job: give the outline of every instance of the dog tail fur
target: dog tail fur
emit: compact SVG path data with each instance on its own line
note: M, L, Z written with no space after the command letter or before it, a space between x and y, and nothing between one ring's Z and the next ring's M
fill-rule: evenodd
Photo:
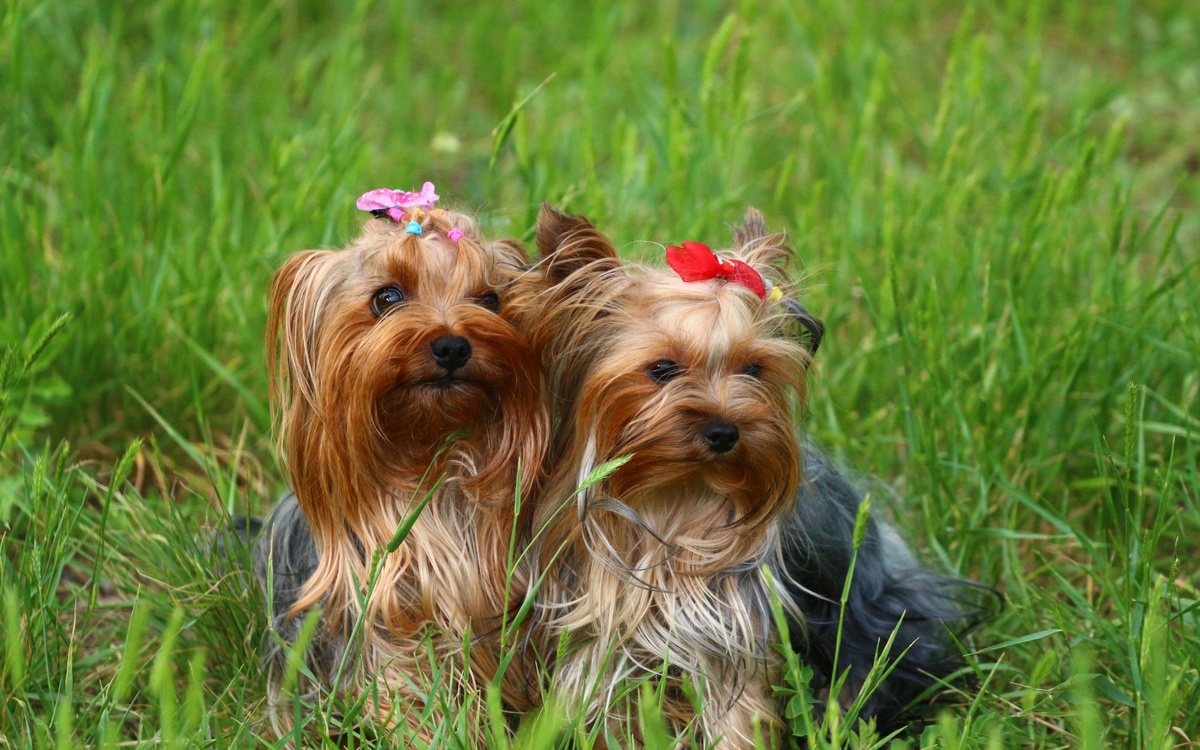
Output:
M958 640L982 620L981 593L993 590L974 582L939 575L921 567L900 535L889 525L871 517L857 557L844 615L840 602L854 552L853 539L857 509L864 496L823 452L811 445L804 446L805 479L792 514L783 522L781 576L805 617L803 622L789 622L793 647L813 671L812 689L818 696L828 692L831 681L849 669L839 702L847 706L863 687L872 666L894 632L895 636L887 661L894 669L872 690L860 713L860 719L875 719L880 731L889 732L921 718L921 707L914 704L941 681L951 679L964 666ZM838 643L839 617L842 621L840 647Z

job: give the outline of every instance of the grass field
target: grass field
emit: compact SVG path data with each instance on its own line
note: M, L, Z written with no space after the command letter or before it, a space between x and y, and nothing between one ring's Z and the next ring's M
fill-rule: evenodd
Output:
M721 244L749 203L790 232L809 291L805 303L829 325L811 392L808 431L840 458L897 490L888 510L931 563L979 579L1003 591L1008 606L975 635L971 663L981 682L912 743L943 748L1191 747L1200 737L1200 272L1200 5L1191 0L1021 2L928 0L696 3L429 3L185 0L146 3L10 0L0 7L0 384L1 747L273 747L262 704L261 605L236 576L218 576L203 534L233 513L262 512L284 484L271 447L263 339L268 278L289 252L343 242L362 220L353 199L369 188L435 182L448 203L481 213L489 233L528 237L541 199L593 218L631 258L682 238ZM866 743L841 726L817 746Z

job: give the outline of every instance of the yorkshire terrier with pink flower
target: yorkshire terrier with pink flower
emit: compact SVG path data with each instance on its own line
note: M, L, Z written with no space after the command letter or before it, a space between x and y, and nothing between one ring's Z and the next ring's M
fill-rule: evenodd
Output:
M321 617L306 654L297 694L312 705L331 692L367 703L376 723L431 742L444 712L483 705L482 693L500 674L500 634L526 586L510 574L512 537L520 527L517 492L532 494L541 480L550 426L537 358L507 299L511 282L523 272L527 261L518 242L483 239L468 216L438 209L432 183L418 193L377 189L359 198L359 207L372 213L360 235L340 250L306 250L292 256L276 274L271 295L268 357L280 455L293 487L268 517L257 546L256 574L266 590L273 625L267 659L276 721L286 728L294 708L279 692L289 652L307 612L319 607ZM498 685L505 702L520 711L532 705L530 682L515 671Z

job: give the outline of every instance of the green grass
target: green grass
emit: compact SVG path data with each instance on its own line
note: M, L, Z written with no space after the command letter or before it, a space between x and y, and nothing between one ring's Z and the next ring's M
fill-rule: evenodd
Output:
M975 636L972 665L983 685L927 730L920 744L941 747L1170 747L1200 740L1200 575L1200 198L1200 7L1192 0L1099 3L918 0L710 3L385 3L170 0L153 4L10 1L0 6L0 317L0 429L1 747L272 746L261 700L261 605L236 575L218 575L200 530L219 525L227 512L261 512L284 485L271 451L262 346L268 278L291 251L343 242L361 221L352 200L367 188L435 182L451 204L480 212L490 233L528 236L540 200L592 217L630 257L649 257L657 243L694 239L720 244L749 203L791 233L809 289L805 302L830 328L811 390L810 433L850 464L894 484L899 499L889 511L932 561L999 587L1008 607ZM550 723L528 724L521 742L544 746ZM831 743L854 745L842 726Z

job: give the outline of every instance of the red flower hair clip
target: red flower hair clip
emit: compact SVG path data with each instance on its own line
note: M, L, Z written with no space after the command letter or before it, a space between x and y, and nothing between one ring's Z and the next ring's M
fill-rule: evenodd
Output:
M741 285L751 290L761 299L765 300L767 296L766 285L761 274L745 262L735 259L725 260L718 256L706 245L696 242L684 242L682 247L670 246L665 249L668 265L686 282L702 281L717 278Z

